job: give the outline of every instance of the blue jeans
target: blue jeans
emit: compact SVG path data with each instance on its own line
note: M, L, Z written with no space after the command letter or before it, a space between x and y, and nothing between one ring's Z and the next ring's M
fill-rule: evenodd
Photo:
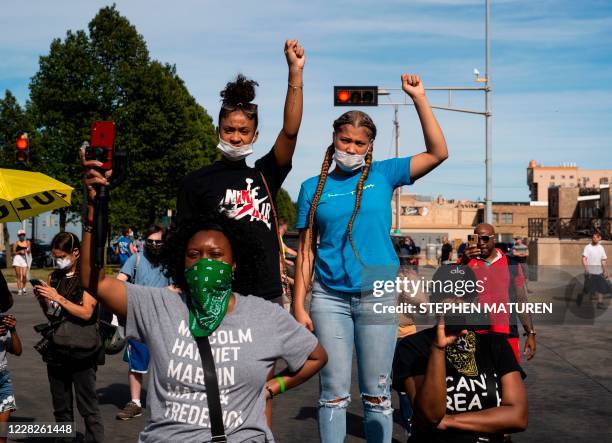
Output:
M328 354L328 362L320 372L319 431L322 443L343 443L346 436L346 412L350 399L353 348L355 347L357 359L359 386L364 409L364 424L367 441L373 443L382 443L391 442L393 423L390 390L390 377L397 333L397 314L377 314L373 311L375 303L382 303L377 307L395 305L395 296L388 295L378 298L358 293L347 293L333 290L314 280L310 312L317 338Z

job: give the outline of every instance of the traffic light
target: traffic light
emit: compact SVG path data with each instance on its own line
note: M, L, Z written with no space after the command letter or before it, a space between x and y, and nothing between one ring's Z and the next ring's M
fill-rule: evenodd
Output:
M29 139L27 133L22 133L17 137L16 141L15 160L15 164L17 168L22 169L28 169L29 157Z
M334 86L334 106L378 106L378 86Z

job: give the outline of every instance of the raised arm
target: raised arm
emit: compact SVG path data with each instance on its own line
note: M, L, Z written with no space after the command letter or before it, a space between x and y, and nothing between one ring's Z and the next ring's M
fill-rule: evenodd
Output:
M115 278L106 276L104 268L98 269L93 266L93 256L92 252L93 238L90 228L94 217L94 203L96 192L93 185L109 186L108 178L110 173L105 176L94 168L102 166L100 162L94 160L86 161L84 155L84 150L81 150L82 164L86 168L84 182L87 188L87 215L83 222L83 232L81 250L81 268L80 273L82 286L94 297L106 306L116 315L125 318L127 314L127 291L125 283Z
M293 302L294 315L297 321L305 326L312 332L314 328L311 319L304 306L307 293L312 279L314 268L314 259L316 255L316 235L312 229L302 229L300 232L297 255L296 259L294 285L294 304ZM310 239L311 245L307 244Z
M413 156L410 165L410 176L413 181L427 174L441 163L448 158L448 152L446 142L442 131L428 101L422 81L418 75L406 74L401 75L402 84L402 88L412 99L420 121L424 136L426 151Z
M436 337L432 345L426 371L423 376L415 377L409 377L405 380L404 385L406 391L413 401L415 417L416 422L428 427L436 427L445 416L446 408L446 395L447 391L446 380L446 374L445 351L447 345L453 343L457 337L456 335L451 335L447 337L443 320L440 318L436 332Z
M303 70L305 62L305 55L303 47L299 45L298 40L286 40L284 50L288 66L288 80L287 91L284 108L283 121L283 126L276 140L274 147L274 152L277 164L280 168L290 164L295 150L298 134L302 118L303 106Z

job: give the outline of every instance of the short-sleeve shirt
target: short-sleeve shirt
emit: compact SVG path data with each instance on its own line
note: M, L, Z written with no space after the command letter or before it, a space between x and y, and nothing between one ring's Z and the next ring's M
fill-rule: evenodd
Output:
M450 256L452 252L452 245L449 243L447 243L442 245L441 252L441 261L444 262L450 260Z
M314 224L320 238L315 263L316 278L324 285L332 289L345 292L358 292L371 289L372 285L364 275L364 267L384 269L388 275L379 275L380 279L395 278L399 261L390 236L392 217L391 201L394 190L400 186L413 184L410 175L410 165L411 157L405 157L373 162L367 179L363 186L361 205L353 224L352 236L359 258L355 255L348 238L346 230L354 208L356 199L356 188L362 169L349 174L330 173L327 177L315 214ZM302 183L298 201L296 229L308 228L308 219L319 176L314 176Z
M516 268L514 272L511 274L507 257L498 249L495 250L496 255L494 259L488 262L479 257L471 259L467 264L473 270L478 281L482 282L485 290L479 294L478 299L479 303L497 305L501 303L510 303L510 287L512 283L516 287L523 287L525 283L524 276L520 268ZM498 310L489 314L490 326L489 331L510 335L510 315L508 311Z
M291 372L299 370L317 345L317 339L281 307L258 297L235 294L235 304L232 312L225 316L220 326L209 338L217 372L225 429L229 442L274 442L265 418L265 384L267 376L278 358L285 360ZM139 442L163 442L174 441L199 443L210 440L210 426L203 370L197 344L188 328L189 316L184 294L179 295L165 288L149 288L126 283L128 297L127 336L148 344L151 360L147 403L150 407L150 417L139 437Z
M145 252L140 252L131 256L121 268L120 272L130 278L129 282L137 285L155 287L167 287L170 283L170 279L164 275L163 269L160 265L154 266L147 258Z
M505 337L500 334L476 334L476 349L475 358L478 375L472 376L465 375L457 370L453 364L446 357L446 381L447 387L446 414L451 415L459 413L478 411L500 406L502 397L501 377L511 372L519 371L524 379L525 375L517 361L513 352ZM393 384L402 392L404 381L407 377L425 375L431 348L436 332L436 328L430 328L402 339L397 345L393 365ZM423 430L413 427L413 435L409 442L446 443L471 443L493 441L503 441L503 436L454 430L441 431L434 429Z
M117 242L117 246L121 263L125 263L125 262L132 254L130 248L132 241L128 237L120 236Z
M254 163L254 167L249 167L244 160L234 162L226 160L220 160L188 175L183 179L177 202L177 216L179 225L189 219L218 210L233 219L242 220L249 234L261 238L264 245L263 258L264 266L253 268L257 274L257 287L247 287L239 272L235 275L234 290L243 293L249 293L267 299L272 299L280 296L282 292L280 274L278 237L272 210L272 204L287 175L291 169L291 165L278 167L273 149ZM260 174L264 176L272 195L268 195ZM244 268L244 264L238 264L238 269Z
M583 251L583 257L587 257L587 272L590 274L594 274L596 275L604 273L601 264L601 260L607 260L607 256L604 247L599 243L596 245L590 244L586 245Z
M0 336L0 371L6 370L8 365L7 352L12 352L12 345L11 332L7 331L5 335Z

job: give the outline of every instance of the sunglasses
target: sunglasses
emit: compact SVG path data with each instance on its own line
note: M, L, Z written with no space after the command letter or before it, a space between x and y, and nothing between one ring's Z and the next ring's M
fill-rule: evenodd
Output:
M256 113L258 108L257 104L253 103L241 103L241 102L234 105L235 104L223 104L222 107L225 111L232 112L238 110L242 110L248 114L252 114Z
M478 238L479 243L482 239L482 242L487 243L492 237L493 236L484 235L480 235Z
M161 240L146 240L146 244L152 246L161 246L163 243L163 241Z

